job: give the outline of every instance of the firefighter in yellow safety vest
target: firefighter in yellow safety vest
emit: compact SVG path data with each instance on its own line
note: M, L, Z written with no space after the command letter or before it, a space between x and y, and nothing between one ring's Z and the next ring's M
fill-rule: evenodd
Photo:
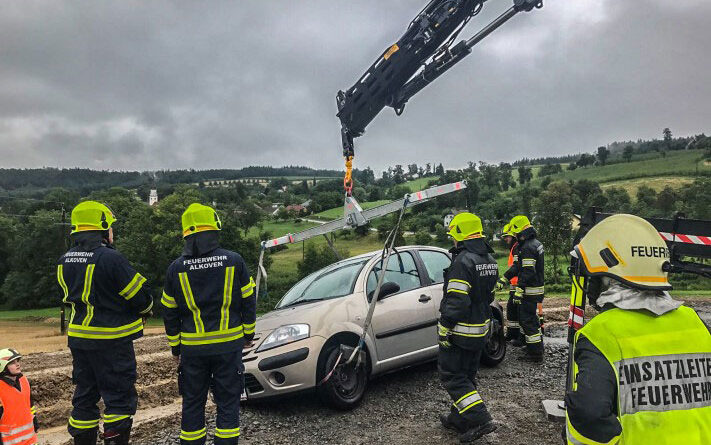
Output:
M574 249L588 283L588 295L592 305L602 311L577 332L574 345L573 386L566 396L567 415L566 436L568 445L618 444L623 445L692 445L711 444L711 334L696 312L672 299L668 292L671 288L663 268L669 257L667 246L657 231L649 222L632 215L613 215L594 226Z

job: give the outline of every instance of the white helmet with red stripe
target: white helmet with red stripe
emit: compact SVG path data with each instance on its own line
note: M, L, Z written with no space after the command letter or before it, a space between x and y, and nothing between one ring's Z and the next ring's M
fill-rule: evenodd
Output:
M22 358L21 354L16 350L9 348L0 350L0 373L3 373L6 369L7 365L16 360Z
M669 251L665 242L654 226L642 218L627 214L618 214L606 218L591 229L575 248L587 275L592 276L607 276L633 287L645 289L668 290L672 287L668 280L668 273L662 269L669 258Z

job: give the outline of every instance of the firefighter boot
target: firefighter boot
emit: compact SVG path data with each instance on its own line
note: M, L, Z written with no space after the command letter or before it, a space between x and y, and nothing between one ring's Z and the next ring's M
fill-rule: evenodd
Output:
M447 429L458 433L462 433L466 431L466 426L462 425L460 420L451 413L447 414L440 414L439 418L441 423L443 427Z
M74 436L73 439L73 445L96 445L98 433L98 429L95 428L88 431L83 432Z
M496 424L491 421L487 422L470 428L459 436L460 443L466 444L471 443L484 436L496 430L497 428Z
M128 445L130 437L130 429L125 429L121 430L114 430L106 431L103 435L104 445Z

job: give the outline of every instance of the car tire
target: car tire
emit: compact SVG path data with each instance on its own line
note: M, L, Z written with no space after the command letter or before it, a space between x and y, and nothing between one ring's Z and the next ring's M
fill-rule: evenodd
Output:
M317 392L323 403L333 408L340 410L351 410L358 406L364 395L367 387L368 379L367 369L364 363L356 366L341 364L335 367L340 355L340 344L332 344L325 347L324 354L325 359L318 372L320 382L331 370L335 370L328 380L317 387Z
M491 333L487 340L487 342L481 358L481 363L488 367L494 367L500 364L504 360L506 352L506 342L504 329L503 325L495 315L492 319Z

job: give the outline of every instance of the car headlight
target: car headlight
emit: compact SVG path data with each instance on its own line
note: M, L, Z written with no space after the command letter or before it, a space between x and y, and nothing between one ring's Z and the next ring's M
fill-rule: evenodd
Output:
M285 325L278 328L271 333L261 344L256 351L259 352L267 350L310 337L310 327L306 324L293 324L291 325Z

